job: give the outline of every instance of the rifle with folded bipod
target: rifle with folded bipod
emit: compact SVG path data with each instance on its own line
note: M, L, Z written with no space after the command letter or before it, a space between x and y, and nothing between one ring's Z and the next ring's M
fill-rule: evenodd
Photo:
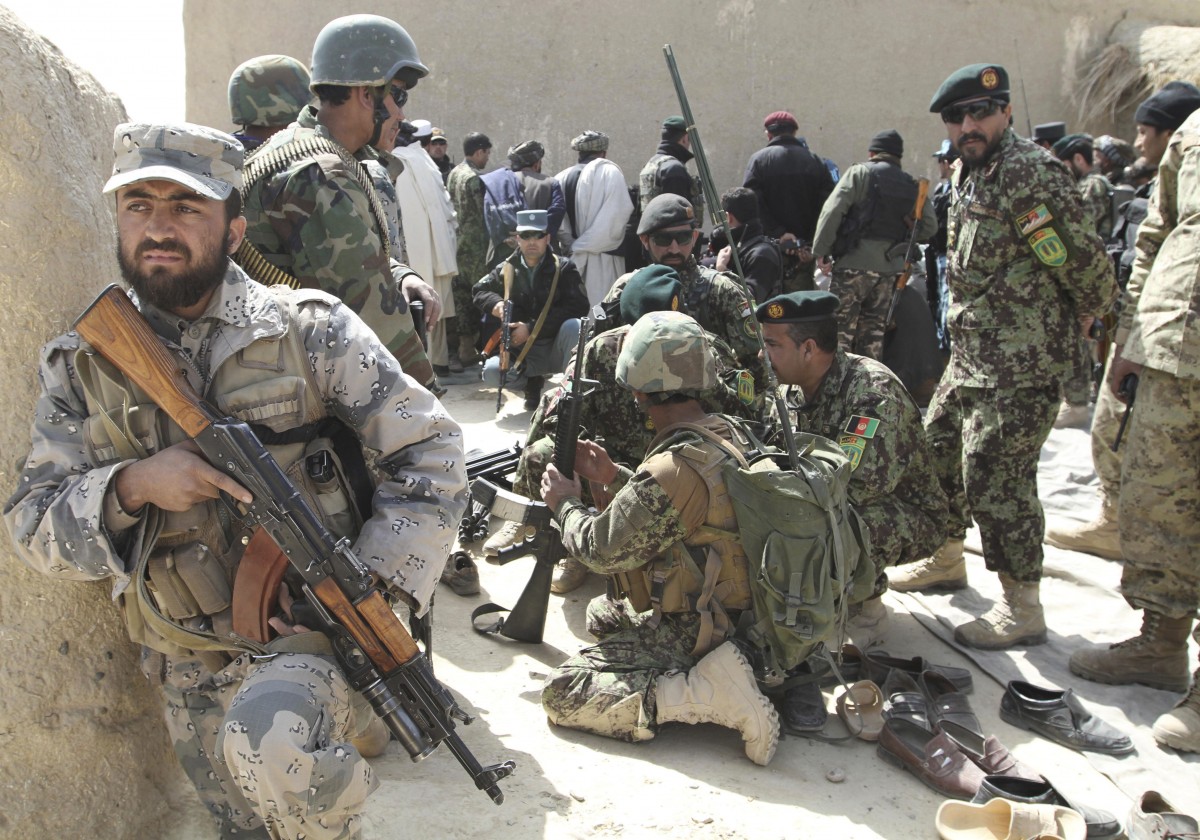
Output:
M885 329L889 329L894 325L893 320L900 297L908 283L917 254L917 245L918 229L923 217L925 205L928 193L929 180L921 177L918 181L918 191L913 216L913 223L906 250L903 272L896 279L885 319Z
M472 623L476 630L485 635L496 633L520 642L541 643L543 636L554 568L566 555L560 536L553 527L553 514L546 504L526 499L500 487L487 479L481 478L471 483L471 497L491 512L505 519L537 528L534 536L499 552L495 562L501 565L532 554L536 562L530 578L517 602L506 617L485 628L474 625L478 617L503 612L505 608L493 603L481 605L472 612ZM598 382L583 379L584 348L594 330L595 323L605 318L603 310L598 304L590 316L582 319L572 375L559 402L558 424L555 431L553 464L565 477L573 477L583 398Z
M702 143L675 59L671 45L667 44L663 49L667 65L672 78L690 140L706 202L713 225L723 230L727 240L732 243L733 239L726 216L720 209L720 200ZM799 456L787 406L779 388L779 384L764 341L761 326L756 319L752 319L766 374L768 391L774 400L792 471L799 469ZM744 279L744 272L737 248L733 246L731 253L736 279L749 301L753 302L754 298Z
M246 422L222 415L198 395L181 372L181 367L119 286L109 286L76 322L75 329L91 346L147 394L198 447L205 460L248 490L253 500L248 505L221 494L227 512L243 528L254 533L249 545L263 545L266 557L264 577L278 582L289 565L298 579L299 593L307 604L311 621L326 635L348 684L363 696L414 761L422 760L444 742L478 787L500 805L504 796L497 783L515 770L513 761L482 767L455 731L455 720L468 725L472 720L435 676L427 656L421 651L367 568L352 551L348 538L336 539ZM234 600L235 632L227 638L266 654L269 629L267 614L248 616L245 631L238 627L239 595L235 584ZM226 640L215 633L207 634L218 644Z

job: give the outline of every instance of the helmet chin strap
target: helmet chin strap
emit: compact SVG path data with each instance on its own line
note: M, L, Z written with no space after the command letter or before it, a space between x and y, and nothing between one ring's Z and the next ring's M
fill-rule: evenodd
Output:
M386 88L376 88L373 93L374 99L374 108L373 112L374 122L374 127L373 132L367 144L373 146L380 140L383 125L392 117L386 107L384 97L387 95Z

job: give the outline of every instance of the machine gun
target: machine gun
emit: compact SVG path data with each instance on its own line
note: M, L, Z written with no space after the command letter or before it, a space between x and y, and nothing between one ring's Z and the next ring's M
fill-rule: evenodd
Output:
M553 514L547 505L520 497L485 478L479 478L471 483L472 500L500 517L537 528L534 536L499 552L495 562L504 565L520 557L533 555L536 562L530 578L518 600L507 616L482 629L474 623L478 617L503 612L505 608L493 603L483 604L472 612L472 622L478 632L488 635L496 633L520 642L540 643L543 638L553 572L556 566L566 555L561 539L553 527ZM573 478L582 400L598 382L583 379L584 348L592 333L595 323L605 318L603 310L598 304L590 316L582 319L572 375L560 400L554 442L554 466L566 477Z
M363 695L414 761L422 760L444 742L475 783L499 805L504 797L497 783L515 770L514 761L482 767L455 731L455 719L467 725L473 720L434 676L430 664L346 540L334 538L247 424L220 414L191 388L175 359L120 288L112 284L94 301L74 325L78 333L143 391L193 440L209 463L247 489L253 500L245 505L222 493L222 499L234 519L255 530L254 539L274 542L275 555L271 565L290 566L302 582L299 588L324 632L351 687ZM266 643L265 627L258 642Z
M918 191L913 216L913 224L905 254L905 259L903 271L896 279L885 319L885 330L892 327L896 308L901 295L906 287L912 272L912 268L917 256L917 242L918 228L923 216L924 208L928 194L929 180L921 177L918 181Z

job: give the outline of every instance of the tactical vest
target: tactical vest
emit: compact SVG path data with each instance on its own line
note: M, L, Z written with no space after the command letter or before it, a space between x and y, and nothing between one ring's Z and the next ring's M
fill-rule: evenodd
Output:
M863 238L898 243L908 238L910 231L904 219L912 214L918 192L917 182L897 165L881 160L875 160L864 163L868 173L868 199L854 205L841 222L833 248L833 256L842 256L856 248Z
M722 465L732 457L725 449L689 428L689 424L677 424L662 430L646 457L668 450L681 458L699 474L708 489L709 505L703 524L685 540L676 543L662 555L651 561L643 571L656 624L664 613L698 613L702 620L693 655L702 656L733 634L734 627L728 612L751 609L752 602L747 558L738 536L736 516L721 471ZM732 447L745 451L751 448L750 440L731 424L735 437Z
M349 430L328 415L311 370L301 331L295 325L299 304L311 298L285 295L274 288L285 330L279 337L259 339L226 360L213 375L204 395L219 411L249 424L306 500L336 536L354 538L362 527L363 515L344 464L351 460L341 442ZM146 508L143 538L127 552L132 580L119 598L131 640L171 656L206 651L261 651L262 647L233 634L230 609L237 566L251 534L232 522L222 503L211 501L182 512L165 511L151 505ZM141 459L188 438L142 390L86 345L75 352L74 363L85 392L88 414L83 431L89 462L99 467L134 458ZM198 385L199 373L187 360L183 365L193 386ZM361 472L361 463L350 467Z
M639 174L639 213L644 210L648 203L663 192L660 183L661 179L660 171L663 164L677 159L671 155L656 153L647 162ZM691 176L692 189L690 195L686 196L693 206L697 220L702 218L704 205L703 192L698 176Z

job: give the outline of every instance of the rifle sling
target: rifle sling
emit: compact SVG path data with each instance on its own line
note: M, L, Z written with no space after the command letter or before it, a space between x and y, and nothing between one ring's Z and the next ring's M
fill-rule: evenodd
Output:
M555 267L550 290L547 300L530 332L530 334L515 363L517 365L521 364L531 349L545 323L549 310L553 303L558 281L561 273L561 261L558 256L552 254L554 261Z

